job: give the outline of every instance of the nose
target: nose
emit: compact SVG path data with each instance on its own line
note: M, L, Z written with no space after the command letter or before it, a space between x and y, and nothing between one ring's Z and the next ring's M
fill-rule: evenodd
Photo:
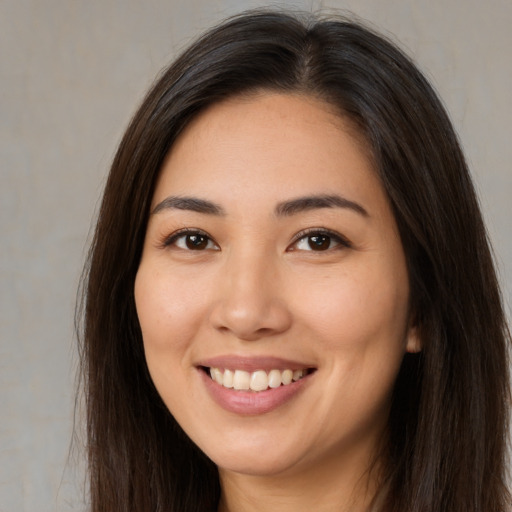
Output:
M292 317L286 301L285 294L280 283L279 274L274 265L267 260L248 257L233 261L227 261L221 276L216 299L211 314L211 322L214 328L222 332L229 333L244 341L254 341L285 332L291 325Z

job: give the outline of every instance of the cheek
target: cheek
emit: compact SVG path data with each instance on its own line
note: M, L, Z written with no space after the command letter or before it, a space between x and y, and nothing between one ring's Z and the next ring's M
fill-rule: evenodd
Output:
M201 292L201 288L194 280L180 279L175 276L170 276L164 272L151 271L147 267L141 266L137 274L134 291L137 313L142 332L146 353L153 352L180 351L185 350L206 312L204 296Z
M395 346L401 349L404 347L408 321L408 285L406 276L401 273L394 275L393 269L382 269L375 265L362 268L353 268L336 276L330 275L302 287L296 302L296 309L301 311L299 316L319 334L324 344L329 350L362 352L371 349L384 352Z
M187 380L193 372L190 362L193 349L193 342L205 313L204 298L201 297L200 288L194 280L177 278L176 274L170 275L167 269L156 271L148 265L141 264L136 277L134 291L136 307L143 338L144 352L148 369L154 384L164 402L172 413L181 417L182 411L186 411L190 396L187 400L182 390L187 388Z

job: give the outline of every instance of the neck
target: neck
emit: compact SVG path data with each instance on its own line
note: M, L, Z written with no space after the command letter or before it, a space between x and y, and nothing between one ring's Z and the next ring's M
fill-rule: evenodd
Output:
M222 492L218 512L289 512L353 512L377 512L376 496L379 488L379 470L375 464L370 471L367 464L362 467L354 461L347 461L342 465L335 459L311 470L292 471L270 476L259 476L236 473L219 469Z

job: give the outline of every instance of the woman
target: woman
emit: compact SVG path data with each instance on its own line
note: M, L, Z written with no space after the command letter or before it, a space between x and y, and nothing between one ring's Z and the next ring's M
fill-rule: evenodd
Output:
M465 161L446 113L431 87L407 57L382 37L351 21L305 19L277 12L251 12L226 21L191 46L160 76L134 117L115 157L103 198L86 277L82 353L88 420L89 467L92 511L199 511L300 510L502 512L510 505L504 477L509 390L507 350L509 339L486 233Z

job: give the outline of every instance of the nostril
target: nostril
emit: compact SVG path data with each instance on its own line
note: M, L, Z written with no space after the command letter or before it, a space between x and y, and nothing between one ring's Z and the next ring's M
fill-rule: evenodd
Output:
M286 302L273 295L275 290L269 291L262 282L260 289L254 286L246 290L228 288L220 291L219 299L211 311L209 319L212 326L220 333L232 335L241 340L248 341L254 341L286 331L292 323L292 316Z

